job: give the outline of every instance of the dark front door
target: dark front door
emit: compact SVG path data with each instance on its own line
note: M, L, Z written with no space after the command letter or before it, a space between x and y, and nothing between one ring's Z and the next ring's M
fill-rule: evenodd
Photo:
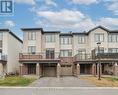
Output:
M85 74L85 65L81 64L80 67L80 72L81 74Z
M54 49L46 49L46 59L54 59L55 53L54 54Z
M83 74L91 74L91 69L92 65L90 64L80 64L80 73Z
M29 64L27 65L28 69L28 74L36 74L36 64Z

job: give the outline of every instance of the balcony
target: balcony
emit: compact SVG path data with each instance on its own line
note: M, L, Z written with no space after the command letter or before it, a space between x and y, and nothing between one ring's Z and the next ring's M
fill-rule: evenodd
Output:
M73 57L60 57L61 63L62 64L66 65L64 64L68 65L66 64L70 65L73 64Z
M98 59L99 57L102 61L102 58L104 60L105 59L109 60L107 59L113 59L111 60L118 59L118 53L98 53L100 54L96 54L95 58Z
M45 60L49 61L54 60L52 61L57 60L59 60L59 54L60 53L56 52L52 54L40 53L20 53L19 56L19 61L47 61Z
M7 60L7 55L0 54L0 61L2 61L6 62Z
M74 62L81 61L93 61L92 54L78 54L74 56L73 60Z

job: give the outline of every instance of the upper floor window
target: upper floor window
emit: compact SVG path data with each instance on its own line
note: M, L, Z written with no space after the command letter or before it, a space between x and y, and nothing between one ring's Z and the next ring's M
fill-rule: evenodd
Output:
M79 54L86 54L86 50L84 49L80 49L76 52Z
M0 40L4 39L3 38L3 34L4 33L0 32Z
M72 38L71 37L67 37L66 35L66 37L64 36L62 37L60 37L60 43L64 45L64 44L68 44L66 45L72 44Z
M36 32L28 32L28 40L36 40Z
M55 35L53 34L49 34L45 36L45 41L48 42L55 42Z
M118 34L110 34L108 37L108 42L118 42Z
M109 48L108 51L110 53L118 53L118 48Z
M98 53L104 53L104 47L100 47L98 51L98 47L95 48L96 52L95 51L96 55Z
M28 53L35 53L36 51L36 46L28 46Z
M60 52L60 56L63 57L71 57L72 55L72 50L61 50Z
M100 34L99 33L95 34L95 42L104 42L104 34Z
M80 44L84 44L86 42L85 37L86 36L78 36L78 43Z
M77 51L79 59L85 59L86 57L86 50L84 49L80 49Z

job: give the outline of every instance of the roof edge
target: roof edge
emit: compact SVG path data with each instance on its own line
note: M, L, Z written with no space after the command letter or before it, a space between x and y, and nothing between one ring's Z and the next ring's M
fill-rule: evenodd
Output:
M7 29L0 29L0 31L8 32L9 33L19 41L22 43L24 42L10 30L6 28Z

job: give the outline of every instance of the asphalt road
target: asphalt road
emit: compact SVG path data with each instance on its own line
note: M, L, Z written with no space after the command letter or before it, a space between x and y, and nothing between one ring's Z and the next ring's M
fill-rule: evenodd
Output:
M34 88L30 87L26 88L21 87L13 88L11 87L3 88L1 86L0 91L0 95L118 95L118 88L111 88L95 87L32 87Z

